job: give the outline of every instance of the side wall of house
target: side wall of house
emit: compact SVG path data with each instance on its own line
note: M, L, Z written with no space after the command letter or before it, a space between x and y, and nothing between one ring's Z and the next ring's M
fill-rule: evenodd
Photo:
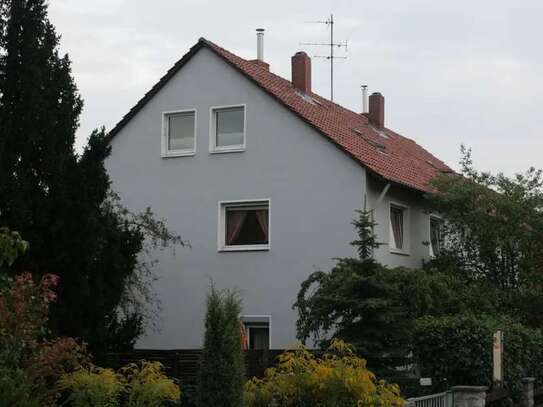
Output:
M376 260L391 267L405 266L410 267L421 267L424 260L428 260L430 255L429 241L430 237L430 217L423 205L421 194L393 184L386 191L387 182L376 179L368 175L367 207L373 210L374 220L377 224L374 230L381 245L374 253ZM401 254L391 251L390 214L390 204L400 205L407 208L407 215L406 224L408 228L407 235L407 254Z
M296 313L292 308L301 282L316 269L328 270L334 264L333 257L355 255L349 243L355 237L351 221L354 216L354 209L361 208L366 188L365 170L344 153L218 57L204 47L187 64L112 140L112 154L107 163L114 190L119 193L125 205L136 212L150 205L157 216L166 218L169 227L190 241L191 247L152 253L159 260L155 290L161 302L159 333L151 330L139 341L138 347L153 348L199 348L202 344L206 293L212 280L218 289L235 289L241 294L245 315L271 315L271 348L282 348L294 344ZM261 199L271 199L270 212L271 247L269 251L251 252L217 252L218 204L222 200ZM246 104L246 151L226 154L209 154L210 106ZM196 153L193 157L161 158L161 112L182 109L197 109L197 130Z

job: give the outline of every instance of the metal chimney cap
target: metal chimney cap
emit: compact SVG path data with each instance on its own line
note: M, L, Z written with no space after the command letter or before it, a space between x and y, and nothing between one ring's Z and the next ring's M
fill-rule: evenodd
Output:
M262 28L258 28L257 27L256 32L260 33L265 31L266 30Z

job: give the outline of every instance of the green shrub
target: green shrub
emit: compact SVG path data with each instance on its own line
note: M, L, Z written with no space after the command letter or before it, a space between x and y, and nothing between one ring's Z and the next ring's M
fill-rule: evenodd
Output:
M240 321L241 304L237 294L226 291L218 291L212 286L207 299L207 311L205 325L205 334L199 378L198 402L200 407L219 406L237 407L243 405L243 387L245 379L244 370L244 361L241 346Z
M382 407L402 407L406 402L401 398L398 386L389 384L377 379L366 367L366 361L356 356L352 347L339 340L334 340L324 356L319 358L301 346L298 350L283 353L279 358L278 367L267 369L263 379L254 378L246 384L246 407L266 407L273 405L280 407L308 407L312 406L331 407L366 407L378 405Z
M33 383L28 378L24 371L17 368L0 367L0 407L10 407L14 406L21 407L40 407L44 405L44 399L42 398L40 393L35 391Z
M126 407L158 407L162 405L166 402L179 402L181 395L180 389L173 380L167 377L163 372L163 367L161 363L157 362L149 362L143 361L138 364L129 364L120 371L125 378L126 384Z
M123 389L122 378L111 369L104 369L96 367L92 367L88 369L82 369L62 376L58 383L59 391L68 392L67 401L74 407L114 407L119 406L119 397Z
M543 379L543 332L538 329L532 329L503 317L460 315L461 316L431 317L423 317L416 322L413 345L421 366L421 375L432 377L436 383L446 379L449 385L492 385L492 363L493 333L501 329L504 333L504 380L514 397L518 398L522 377L529 376Z

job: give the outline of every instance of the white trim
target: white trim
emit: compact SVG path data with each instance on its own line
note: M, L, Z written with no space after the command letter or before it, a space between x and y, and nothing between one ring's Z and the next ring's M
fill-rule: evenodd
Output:
M411 222L410 215L410 208L406 204L390 201L388 209L389 238L389 249L390 253L404 255L410 255L410 226ZM404 212L403 219L403 239L404 247L400 249L396 248L395 246L392 227L391 216L390 217L392 207L402 208Z
M196 154L197 136L197 109L193 108L194 109L184 109L180 110L166 111L162 112L161 150L161 154L162 158L180 157L187 156L193 156ZM166 116L181 113L188 113L190 112L194 113L194 133L193 138L194 142L194 146L192 149L174 150L168 150L168 135L169 129L168 120L166 120Z
M243 324L245 329L246 324L247 325L251 325L251 323L263 323L259 321L250 321L251 318L252 319L267 319L269 335L268 344L268 349L273 349L272 346L272 316L273 315L269 314L267 315L242 315L241 314L240 319ZM250 341L250 332L246 332L247 336L247 345L249 345ZM244 319L248 319L249 321L244 321Z
M269 251L271 248L271 199L267 198L263 199L254 199L234 200L218 201L218 220L217 237L218 251L221 252L257 251ZM268 208L268 243L261 245L251 245L227 246L225 242L225 216L226 208L230 206L241 206L239 207L255 205L267 204Z
M236 104L232 105L212 106L210 108L209 136L209 152L213 154L221 153L242 152L246 150L246 128L247 108L247 104ZM216 133L215 116L215 112L224 109L237 108L239 107L243 107L243 142L241 145L227 146L216 146Z

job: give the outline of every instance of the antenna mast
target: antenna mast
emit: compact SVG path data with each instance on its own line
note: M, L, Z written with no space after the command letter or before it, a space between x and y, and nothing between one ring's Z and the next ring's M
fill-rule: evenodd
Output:
M347 42L341 43L334 43L334 18L332 13L327 20L323 21L308 21L305 23L310 23L325 24L330 27L330 43L300 43L300 45L319 46L330 46L330 54L322 56L318 55L314 55L315 58L324 58L330 60L330 98L333 102L334 86L334 60L339 58L341 59L345 59L348 57L342 56L343 57L334 56L334 47L340 48L344 46L347 51Z

